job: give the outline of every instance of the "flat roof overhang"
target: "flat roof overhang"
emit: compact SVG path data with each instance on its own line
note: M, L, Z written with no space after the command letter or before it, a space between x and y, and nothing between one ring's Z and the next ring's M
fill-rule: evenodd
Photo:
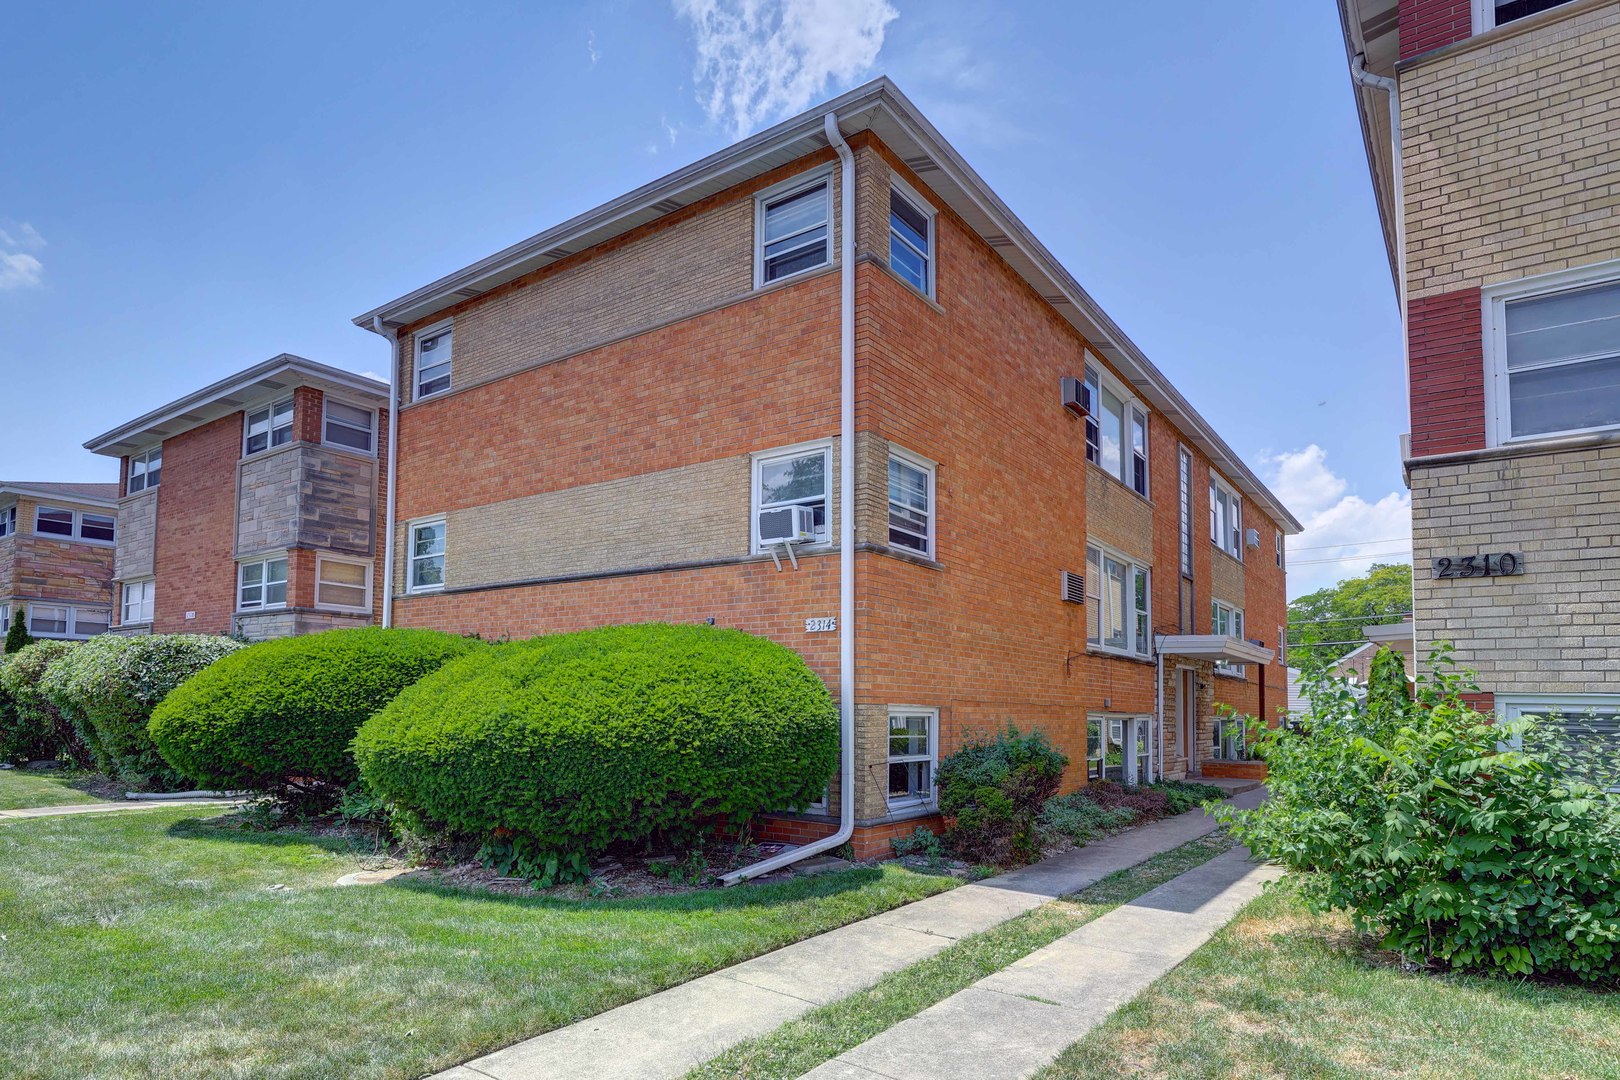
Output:
M1274 651L1250 641L1222 635L1169 635L1159 641L1159 651L1160 655L1244 664L1249 663L1266 664L1274 658Z

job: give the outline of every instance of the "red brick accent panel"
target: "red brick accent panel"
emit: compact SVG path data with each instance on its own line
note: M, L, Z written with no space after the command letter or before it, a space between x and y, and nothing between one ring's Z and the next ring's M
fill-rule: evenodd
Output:
M1494 692L1479 692L1481 693L1465 694L1461 695L1463 701L1477 711L1484 713L1494 713L1495 709Z
M1412 300L1408 306L1412 427L1411 454L1416 457L1479 449L1486 447L1481 295L1478 287Z
M166 439L155 543L156 578L154 632L229 633L235 598L234 538L237 464L241 450L243 414L235 413ZM186 620L185 611L195 611L196 619Z
M1399 9L1400 54L1402 60L1472 37L1471 0L1400 0Z
M1265 780L1268 774L1266 762L1257 761L1205 761L1200 768L1204 777L1245 779L1246 780Z
M944 831L943 819L936 815L854 829L850 843L858 860L894 858L892 842L896 837L908 837L917 827L928 828L937 835ZM752 828L753 836L762 841L803 845L830 835L836 830L834 824L794 818L765 817L754 822Z
M294 390L294 436L298 440L319 444L322 440L323 406L324 395L320 390L310 387L299 387Z

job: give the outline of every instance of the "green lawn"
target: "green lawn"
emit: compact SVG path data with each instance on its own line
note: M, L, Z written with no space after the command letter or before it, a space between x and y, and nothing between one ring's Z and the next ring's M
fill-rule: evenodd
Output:
M63 805L86 804L109 801L77 786L87 783L84 775L16 770L0 770L0 810Z
M1530 982L1402 972L1398 964L1353 934L1346 916L1314 916L1299 902L1295 884L1287 880L1254 902L1215 939L1063 1055L1039 1080L1096 1080L1119 1077L1194 1078L1261 1077L1358 1078L1620 1078L1620 995Z
M366 861L340 841L230 829L211 823L194 808L6 822L0 836L0 1077L20 1078L415 1077L829 929L953 886L955 882L891 867L853 870L794 881L638 901L571 902L535 897L508 897L407 883L336 889L329 884Z
M816 1009L769 1034L743 1043L690 1072L685 1080L793 1080L814 1068L1103 914L1231 848L1231 841L1221 832L1184 845L1133 868L1116 873L1072 897L1053 902L979 934L965 938L932 957L885 977L870 989Z

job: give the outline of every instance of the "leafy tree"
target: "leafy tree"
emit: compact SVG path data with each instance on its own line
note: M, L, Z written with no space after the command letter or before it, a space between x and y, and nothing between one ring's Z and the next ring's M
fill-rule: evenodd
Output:
M1345 580L1294 600L1289 606L1288 642L1290 646L1312 646L1308 651L1314 658L1336 660L1363 644L1362 629L1366 626L1398 622L1413 609L1412 568L1409 564L1374 564L1366 575Z
M4 653L9 654L16 653L33 641L26 627L26 622L23 608L18 608L12 615L12 619L5 638Z

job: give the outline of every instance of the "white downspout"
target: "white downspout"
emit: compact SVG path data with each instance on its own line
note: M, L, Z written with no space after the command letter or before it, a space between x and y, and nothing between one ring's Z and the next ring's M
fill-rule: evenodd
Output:
M1397 79L1370 73L1365 66L1365 54L1359 53L1351 60L1352 78L1360 85L1383 91L1388 96L1391 139L1393 194L1398 297L1400 313L1402 356L1407 388L1408 430L1411 425L1410 403L1411 397L1407 291L1407 257L1405 237L1404 178L1399 90Z
M722 882L728 886L765 874L846 843L853 834L855 814L855 700L855 553L854 548L855 436L855 231L856 173L854 157L839 129L836 114L828 113L824 118L825 135L840 159L841 236L840 241L841 309L841 434L839 460L839 555L840 577L839 614L840 825L832 835L723 875Z
M385 471L386 492L385 499L385 538L382 555L383 563L381 626L386 627L392 626L392 609L394 569L396 474L397 468L398 356L397 339L390 339L389 403L388 450ZM390 338L385 330L380 316L373 316L372 330L380 336Z

